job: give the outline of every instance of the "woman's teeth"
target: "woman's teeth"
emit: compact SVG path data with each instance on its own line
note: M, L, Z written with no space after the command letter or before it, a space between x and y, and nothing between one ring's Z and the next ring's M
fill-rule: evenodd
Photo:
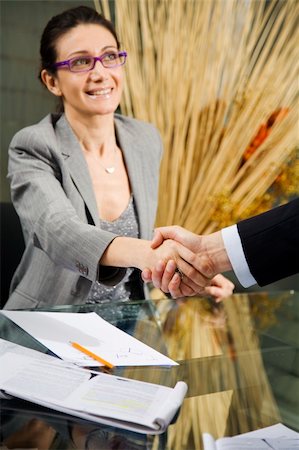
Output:
M93 96L103 96L108 95L110 94L112 90L111 88L106 88L108 89L102 89L88 93L88 95Z

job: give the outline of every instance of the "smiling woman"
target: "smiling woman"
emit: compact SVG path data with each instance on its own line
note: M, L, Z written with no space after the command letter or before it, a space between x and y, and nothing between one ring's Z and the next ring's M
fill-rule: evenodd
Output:
M151 249L150 241L156 213L159 171L162 148L160 135L154 126L115 113L122 96L125 64L127 53L122 50L112 24L90 7L80 6L57 15L49 21L42 35L40 48L41 60L40 79L49 91L61 100L62 107L59 113L49 115L37 124L19 131L12 140L9 151L9 175L12 199L21 221L26 243L24 255L12 281L10 297L5 307L9 309L59 304L89 303L140 298L145 296L139 271L147 267L152 268L160 261L174 260L184 274L192 268L185 261L191 252L170 239L157 249ZM182 291L187 295L204 288L210 281L208 276L198 273L196 285L185 276ZM220 282L225 286L228 281Z

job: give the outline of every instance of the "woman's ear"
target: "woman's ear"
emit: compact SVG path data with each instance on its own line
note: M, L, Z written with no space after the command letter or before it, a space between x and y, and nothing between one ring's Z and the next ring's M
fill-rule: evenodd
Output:
M49 73L46 69L43 69L41 72L41 79L42 81L50 92L55 95L58 96L62 96L62 93L59 87L59 84L57 78L53 75Z

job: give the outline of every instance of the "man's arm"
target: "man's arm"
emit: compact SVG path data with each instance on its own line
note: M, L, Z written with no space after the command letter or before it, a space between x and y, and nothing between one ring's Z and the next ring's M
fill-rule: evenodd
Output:
M233 269L241 284L247 287L257 282L261 286L270 283L299 272L299 197L293 201L264 213L242 221L235 226L204 236L197 235L177 226L158 228L152 244L153 248L159 246L164 239L172 239L178 241L196 254L192 256L192 261L188 261L196 270L203 274L207 274L206 268L209 267L209 276L224 272ZM153 271L152 279L156 286L163 283L164 274ZM166 279L170 279L169 272Z
M299 272L299 197L288 203L256 216L242 221L237 224L238 231L245 257L252 275L260 286L263 286Z
M236 224L221 230L222 237L227 255L231 263L233 270L241 285L246 288L256 284L256 281L252 275L245 257L238 229Z

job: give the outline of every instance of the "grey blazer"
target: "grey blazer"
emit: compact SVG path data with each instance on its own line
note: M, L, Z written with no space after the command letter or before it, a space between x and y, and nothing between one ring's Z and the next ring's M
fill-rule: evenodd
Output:
M90 177L85 159L77 139L64 115L49 115L37 124L23 129L16 134L12 140L9 151L8 176L10 180L12 200L21 220L26 246L25 252L12 280L10 297L5 305L5 309L29 308L48 305L81 304L85 302L92 284L96 279L108 285L114 285L120 281L126 273L126 269L100 267L99 261L104 251L116 235L100 229L97 207ZM157 205L159 170L162 151L161 137L153 125L115 114L115 124L117 141L123 153L137 210L141 239L151 239Z

